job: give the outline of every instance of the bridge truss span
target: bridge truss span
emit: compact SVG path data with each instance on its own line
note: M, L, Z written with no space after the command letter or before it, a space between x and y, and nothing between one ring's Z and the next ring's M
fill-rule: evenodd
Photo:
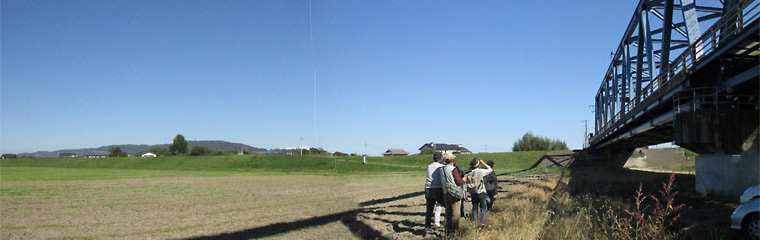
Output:
M678 140L676 135L678 111L674 106L674 99L683 91L688 91L692 88L699 88L713 95L727 96L736 95L749 96L749 104L758 105L758 55L760 4L753 0L704 0L641 0L636 9L616 50L612 55L612 60L595 97L595 126L593 135L589 139L589 148L593 149L614 146L629 149Z

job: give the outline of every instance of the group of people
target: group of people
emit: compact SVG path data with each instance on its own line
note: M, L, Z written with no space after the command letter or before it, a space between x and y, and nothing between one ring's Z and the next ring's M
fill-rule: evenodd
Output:
M492 168L494 164L491 159L487 163L475 158L471 160L469 169L464 171L457 167L455 154L436 152L433 156L433 162L427 166L427 176L425 186L426 212L425 219L425 236L431 233L431 226L434 222L436 227L440 227L440 218L441 208L445 208L445 228L446 234L453 233L458 227L460 217L464 215L462 204L469 194L472 201L471 219L475 221L479 220L481 224L485 224L487 212L492 208L497 188L497 178Z

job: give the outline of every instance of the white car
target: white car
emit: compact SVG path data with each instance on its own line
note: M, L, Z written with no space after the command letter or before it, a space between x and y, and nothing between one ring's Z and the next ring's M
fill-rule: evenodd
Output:
M745 190L745 192L741 195L740 200L741 205L736 208L732 214L731 219L731 229L741 229L744 239L760 240L760 185L756 185Z

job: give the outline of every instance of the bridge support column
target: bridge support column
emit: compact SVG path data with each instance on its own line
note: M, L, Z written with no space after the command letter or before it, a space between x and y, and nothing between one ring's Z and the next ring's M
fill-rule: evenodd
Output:
M754 103L750 101L740 102L735 100L740 96L721 95L712 93L693 91L686 94L686 98L682 97L677 101L686 100L681 104L677 104L677 108L683 111L677 114L674 123L676 144L700 154L696 159L696 191L705 194L710 193L723 196L738 196L748 187L760 184L760 126L758 122L760 115L758 111L759 102Z
M760 184L760 162L759 147L760 139L755 138L753 146L747 151L740 155L714 154L705 154L696 157L696 191L703 194L712 194L724 196L740 196L746 188Z
M618 168L622 168L625 164L628 159L633 154L634 148L621 146L608 146L601 150L597 149L586 149L577 156L575 161L574 161L573 165L577 166L590 165L603 165Z

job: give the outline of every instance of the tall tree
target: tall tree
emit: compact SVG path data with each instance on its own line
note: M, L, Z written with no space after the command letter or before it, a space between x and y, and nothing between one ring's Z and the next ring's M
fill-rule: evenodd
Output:
M181 154L185 154L187 152L188 144L183 135L179 134L174 138L173 143L170 147L170 151L171 151L173 155Z
M124 157L128 156L128 154L120 149L120 147L113 147L109 149L110 154L108 155L111 157Z

